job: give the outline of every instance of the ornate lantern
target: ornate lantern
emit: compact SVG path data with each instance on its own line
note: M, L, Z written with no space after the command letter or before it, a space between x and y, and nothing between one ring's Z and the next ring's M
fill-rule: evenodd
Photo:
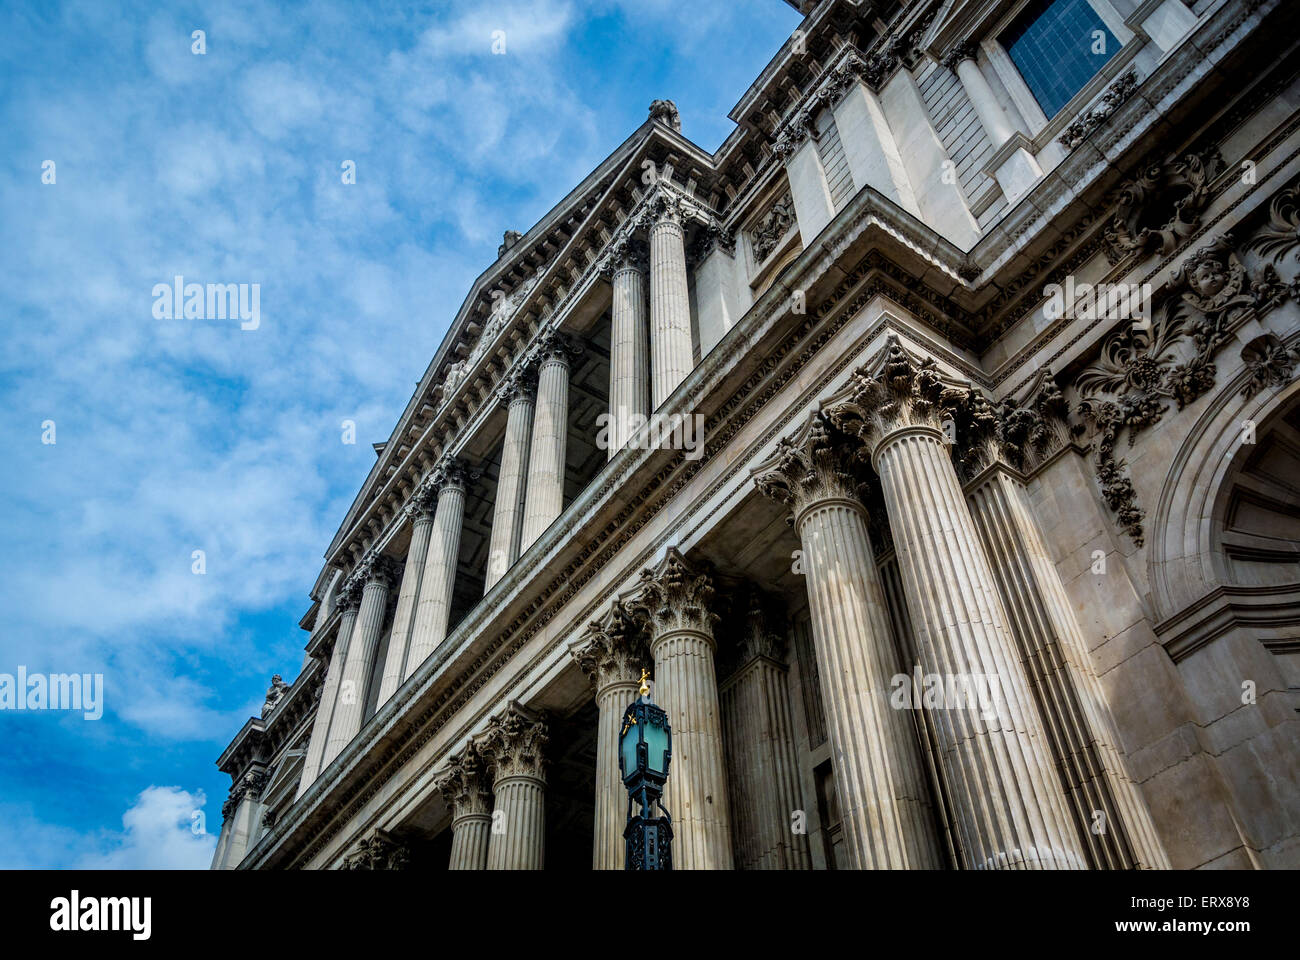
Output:
M638 699L625 712L619 738L619 759L621 776L629 794L627 824L624 831L627 870L671 870L671 817L661 801L671 758L671 731L666 712L649 700L648 672L643 669ZM663 816L653 816L652 806L657 806ZM633 801L639 805L639 812L633 813Z

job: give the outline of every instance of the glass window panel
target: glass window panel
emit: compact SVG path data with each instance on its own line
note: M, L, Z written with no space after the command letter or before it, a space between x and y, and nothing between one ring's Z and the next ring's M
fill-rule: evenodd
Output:
M1049 120L1093 77L1118 49L1119 44L1087 0L1034 0L1016 18L999 39L1015 64Z

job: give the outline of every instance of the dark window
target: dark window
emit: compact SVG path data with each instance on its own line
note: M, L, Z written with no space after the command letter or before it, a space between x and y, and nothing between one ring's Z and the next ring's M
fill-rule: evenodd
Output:
M1033 0L1015 19L999 39L1015 64L1047 117L1051 118L1086 84L1115 53L1119 44L1087 0Z

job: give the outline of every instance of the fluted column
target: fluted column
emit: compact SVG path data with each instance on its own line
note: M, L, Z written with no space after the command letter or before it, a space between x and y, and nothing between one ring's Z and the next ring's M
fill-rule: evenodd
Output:
M357 617L360 598L352 583L345 583L339 587L335 602L341 611L339 624L313 724L303 768L296 794L301 797L315 780L324 766L330 727L335 711L347 653Z
M599 714L596 750L596 777L593 855L593 870L620 870L625 868L625 844L623 833L626 824L628 797L619 769L619 735L624 711L638 696L640 670L649 663L649 655L641 632L621 603L616 601L603 620L592 622L585 633L569 650L592 681Z
M662 191L650 207L650 296L651 408L656 410L693 369L693 350L684 241L682 202L670 194Z
M628 441L634 425L633 418L642 418L649 414L649 360L644 267L640 250L629 240L623 240L611 251L610 264L612 286L608 453L610 459Z
M414 493L405 510L412 523L412 533L398 594L393 623L378 693L377 708L382 707L402 683L419 594L434 522L434 498L430 490L422 489Z
M495 503L485 584L485 594L503 576L519 557L523 528L525 485L525 469L528 464L535 412L536 382L530 372L514 375L502 391L502 399L507 405L507 422Z
M987 694L980 703L948 704L932 713L964 867L973 869L1086 869L1080 839L1068 815L1060 781L1048 754L1046 740L990 569L959 483L942 424L951 419L944 405L956 390L942 381L933 359L915 362L892 339L880 374L858 370L843 394L827 402L827 412L836 425L858 435L866 444L880 480L923 671Z
M551 334L543 345L539 367L537 399L527 477L523 527L520 551L525 551L550 525L562 513L569 409L568 400L570 356L573 352L573 344L563 334Z
M408 678L446 637L454 591L463 521L467 483L475 475L458 461L449 459L438 466L431 478L431 486L437 490L437 503L423 575L421 581L410 645L406 660L403 679Z
M493 767L494 814L497 822L492 829L488 851L488 868L496 870L541 870L544 865L545 830L545 779L542 749L547 740L546 725L539 716L512 702L503 714L492 719L487 732L478 743L481 752L490 759Z
M736 867L740 869L808 870L812 867L806 832L794 832L796 811L806 811L799 786L797 758L787 685L784 637L776 631L765 608L765 598L761 592L750 587L734 610L745 617L735 658L735 670L722 689L720 696L731 795Z
M672 729L673 753L664 802L673 820L673 861L678 869L731 869L733 865L727 783L714 655L713 624L718 617L708 607L714 592L708 576L699 573L673 548L656 569L643 571L636 592L626 603L649 626L650 652L655 664L654 700L667 712Z
M492 796L488 784L486 767L475 745L471 743L449 761L448 765L435 782L435 788L442 792L452 811L452 842L449 866L450 870L481 870L487 868L489 845L492 828Z
M818 417L792 438L779 443L774 457L754 471L758 489L791 508L802 547L802 565L807 585L818 674L822 688L836 792L840 808L844 841L850 864L857 869L930 869L942 864L916 733L907 715L891 706L890 685L900 670L859 489L862 485L847 439Z
M352 576L363 585L359 610L346 657L324 760L325 766L344 749L361 728L365 707L367 687L381 635L390 589L396 577L396 564L388 557L380 555L366 558Z
M1022 481L1007 465L995 461L979 478L968 496L977 528L992 565L1000 596L1012 622L1033 695L1042 713L1052 751L1064 782L1077 830L1087 842L1090 865L1099 869L1169 869L1169 860L1151 820L1145 801L1126 770L1116 726L1089 658L1088 649L1054 563L1050 559Z

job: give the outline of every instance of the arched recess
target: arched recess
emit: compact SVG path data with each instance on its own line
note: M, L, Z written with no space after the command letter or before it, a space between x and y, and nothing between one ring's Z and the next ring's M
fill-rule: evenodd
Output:
M1152 591L1158 623L1172 617L1220 586L1262 586L1300 583L1300 553L1292 560L1289 545L1300 539L1300 475L1278 476L1292 456L1300 457L1295 439L1300 433L1300 382L1263 390L1246 400L1241 393L1250 373L1244 369L1220 390L1187 437L1171 465L1155 514L1150 518ZM1247 423L1254 423L1254 443L1242 442Z

